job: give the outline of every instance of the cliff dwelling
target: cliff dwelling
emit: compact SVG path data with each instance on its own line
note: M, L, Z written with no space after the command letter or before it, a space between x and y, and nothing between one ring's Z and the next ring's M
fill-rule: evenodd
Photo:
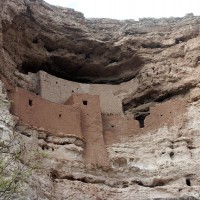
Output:
M190 199L195 200L200 198L200 175L199 171L200 155L200 87L200 17L190 14L180 18L164 18L160 19L148 18L138 20L86 19L83 14L72 9L53 6L42 0L2 0L0 4L1 11L0 20L0 199L33 200L128 200L171 199L182 200Z
M141 134L154 129L159 126L179 123L180 119L176 115L177 110L180 115L185 112L185 102L181 100L177 99L172 100L165 103L159 104L151 108L147 116L148 117L136 117L132 114L124 114L122 107L122 96L120 96L120 91L128 91L128 84L124 84L117 88L113 85L90 84L86 84L69 81L53 76L43 71L39 71L32 81L37 80L38 82L33 84L35 86L35 93L20 88L16 88L12 96L13 100L12 113L17 116L24 123L37 129L42 128L50 135L63 137L70 136L75 137L83 141L84 148L84 152L83 156L85 160L85 164L90 167L95 166L103 167L105 169L110 167L110 162L106 147L108 145L115 143L119 143L121 139L130 137L132 135Z

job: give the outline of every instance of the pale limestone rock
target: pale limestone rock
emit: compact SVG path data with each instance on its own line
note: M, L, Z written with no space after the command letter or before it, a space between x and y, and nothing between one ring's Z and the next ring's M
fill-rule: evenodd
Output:
M15 195L13 199L61 200L66 199L74 200L91 199L125 200L136 199L200 199L200 115L199 84L200 76L199 22L200 18L190 15L183 18L130 20L122 21L106 19L85 19L83 15L71 9L57 8L38 0L32 1L28 0L22 1L6 0L0 2L1 11L0 24L0 66L1 72L14 86L18 85L37 93L37 78L32 74L27 75L21 74L25 71L36 71L45 66L52 72L76 81L83 80L100 83L118 83L126 81L130 89L124 89L123 85L114 95L118 95L123 102L124 110L132 114L143 112L153 105L163 101L167 101L175 96L187 100L187 111L183 116L179 116L182 123L162 126L146 133L140 132L136 135L132 135L121 142L113 144L107 147L112 166L107 172L97 167L90 170L85 168L83 153L84 146L82 141L74 138L62 138L50 136L42 129L36 131L29 127L17 125L17 118L13 118L9 112L10 103L2 89L2 85L0 81L0 139L6 142L16 134L18 135L15 147L19 149L19 144L26 144L27 151L24 159L29 159L32 152L37 152L32 160L37 164L38 170L33 172L24 185L22 195ZM82 89L88 91L88 86Z
M200 88L197 87L197 88L192 89L190 92L190 97L191 101L196 101L200 99Z

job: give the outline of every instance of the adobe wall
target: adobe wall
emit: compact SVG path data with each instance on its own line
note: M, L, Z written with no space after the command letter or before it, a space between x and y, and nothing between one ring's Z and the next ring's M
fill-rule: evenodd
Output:
M158 103L154 106L150 107L150 115L147 116L144 121L144 127L140 129L139 122L135 120L133 116L121 115L106 114L102 114L103 127L103 131L106 144L107 145L111 145L114 143L119 143L124 140L127 140L130 135L143 134L160 128L166 126L170 127L178 125L180 125L184 122L186 110L187 108L187 103L186 101L179 98L175 99L172 99L166 102L160 103Z
M86 164L86 166L98 166L106 168L109 168L110 164L110 163L103 136L103 128L101 115L100 104L99 96L98 95L78 94L74 94L70 99L66 101L66 104L74 104L76 103L80 105L81 111L81 124L82 132L84 139L85 143L84 156Z
M162 103L158 103L153 107L150 108L150 115L147 116L144 123L144 130L147 131L153 130L157 129L166 125L169 126L173 126L180 125L184 120L187 107L187 101L180 98L175 98L177 99L172 99L168 101Z
M16 89L13 95L13 100L14 102L12 108L12 112L16 115L25 123L39 128L43 128L50 133L56 135L62 136L69 135L73 135L77 137L82 138L80 119L80 109L77 104L72 106L66 105L56 104L43 99L40 97L32 93L20 88L16 88Z
M137 82L134 80L117 85L97 84L84 84L65 80L55 77L45 72L41 71L39 72L40 80L40 94L43 98L56 103L63 103L73 94L80 94L84 93L94 95L99 95L100 97L100 102L101 110L102 112L117 113L123 113L122 108L122 99L128 95L136 91L137 86ZM133 85L133 81L136 83L134 84ZM132 86L135 85L135 87Z
M103 131L104 136L106 144L106 145L110 145L111 144L120 142L123 138L126 138L130 135L135 135L141 132L138 121L134 120L133 116L129 116L112 114L104 113L103 115L102 113Z

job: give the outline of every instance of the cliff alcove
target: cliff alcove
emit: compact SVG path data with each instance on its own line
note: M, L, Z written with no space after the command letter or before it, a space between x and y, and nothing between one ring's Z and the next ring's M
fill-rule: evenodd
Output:
M0 141L5 140L9 136L17 136L16 140L26 147L21 164L28 166L31 152L40 151L46 156L34 156L32 160L37 161L38 170L33 172L23 185L21 194L14 194L13 199L72 199L111 199L200 199L199 171L200 105L200 65L199 61L200 53L200 38L199 34L200 22L200 16L187 15L182 18L146 18L138 20L90 19L85 18L83 14L72 9L52 6L41 0L5 0L0 2L0 79Z

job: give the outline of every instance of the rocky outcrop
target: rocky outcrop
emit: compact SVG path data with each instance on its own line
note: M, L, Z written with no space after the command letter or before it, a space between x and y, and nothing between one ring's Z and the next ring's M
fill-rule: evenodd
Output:
M182 94L186 93L197 85L199 78L198 74L199 62L199 17L195 17L191 14L181 18L157 19L141 19L140 21L128 20L123 21L106 19L85 19L83 15L71 9L51 6L42 1L20 0L22 1L5 1L1 2L2 11L1 12L1 52L0 67L1 73L15 85L26 85L27 81L20 76L18 72L25 73L43 70L49 73L65 79L90 83L110 83L114 84L126 81L135 78L139 84L136 92L124 99L124 110L131 110L135 113L135 108L149 102L159 102L178 94Z
M199 121L200 101L194 101L182 106L183 110L176 109L178 116L168 117L165 119L165 115L172 113L167 111L167 106L173 111L173 104L165 103L166 112L161 115L157 112L153 111L147 118L147 123L144 129L138 130L138 134L130 134L128 138L121 135L121 140L114 141L106 146L111 163L111 168L104 169L97 166L91 169L85 167L83 156L83 145L74 138L70 137L49 136L43 129L37 130L18 122L17 117L13 118L9 113L8 109L10 104L5 95L1 91L1 110L0 121L2 125L1 132L1 139L6 141L9 136L17 136L15 140L16 147L19 143L25 145L21 160L26 167L36 166L36 170L32 170L32 175L26 180L19 195L14 195L13 199L31 199L61 199L65 198L74 199L140 199L158 199L162 197L164 199L199 199L199 175L198 171L199 165L199 138L200 126ZM153 126L148 130L151 125L151 114L155 116L158 115L164 120L157 124L153 122ZM181 102L187 102L187 98Z
M4 57L7 55L12 64L8 73L12 73L17 69L22 72L27 73L28 71L37 72L40 68L60 77L73 80L100 82L120 82L131 78L135 76L142 65L142 61L135 51L124 49L120 46L112 44L115 41L110 41L111 37L107 41L103 38L90 27L90 22L84 18L82 14L71 9L57 8L49 5L42 1L4 1L2 7L3 7L2 18L3 48L5 53ZM122 73L124 67L126 70Z
M22 159L23 164L28 167L31 153L37 151L42 152L39 156L34 154L34 160L36 160L37 168L23 187L23 195L12 197L17 199L96 199L200 199L199 180L199 170L200 96L200 71L199 26L200 18L190 14L182 18L128 20L123 21L107 19L85 19L83 15L71 9L52 6L41 0L5 0L0 2L1 11L0 22L0 77L4 84L0 86L0 139L7 141L9 135L17 135L16 140L27 147ZM120 95L125 113L132 114L141 126L137 133L124 138L118 133L119 140L114 139L106 145L111 165L110 169L103 169L97 166L91 169L84 166L83 153L84 146L81 141L71 137L64 137L50 136L43 130L36 130L32 127L19 123L18 118L13 118L9 112L9 103L6 95L16 86L36 92L39 80L35 74L38 70L43 70L55 76L68 80L87 83L122 84L127 81L127 86L133 88L128 91L115 90L114 95ZM166 111L168 118L155 112L156 108L171 99L176 99L184 103L184 110L173 111L171 119L166 105ZM164 120L151 121L151 116L163 117ZM152 129L144 128L145 120L149 125L153 124Z

